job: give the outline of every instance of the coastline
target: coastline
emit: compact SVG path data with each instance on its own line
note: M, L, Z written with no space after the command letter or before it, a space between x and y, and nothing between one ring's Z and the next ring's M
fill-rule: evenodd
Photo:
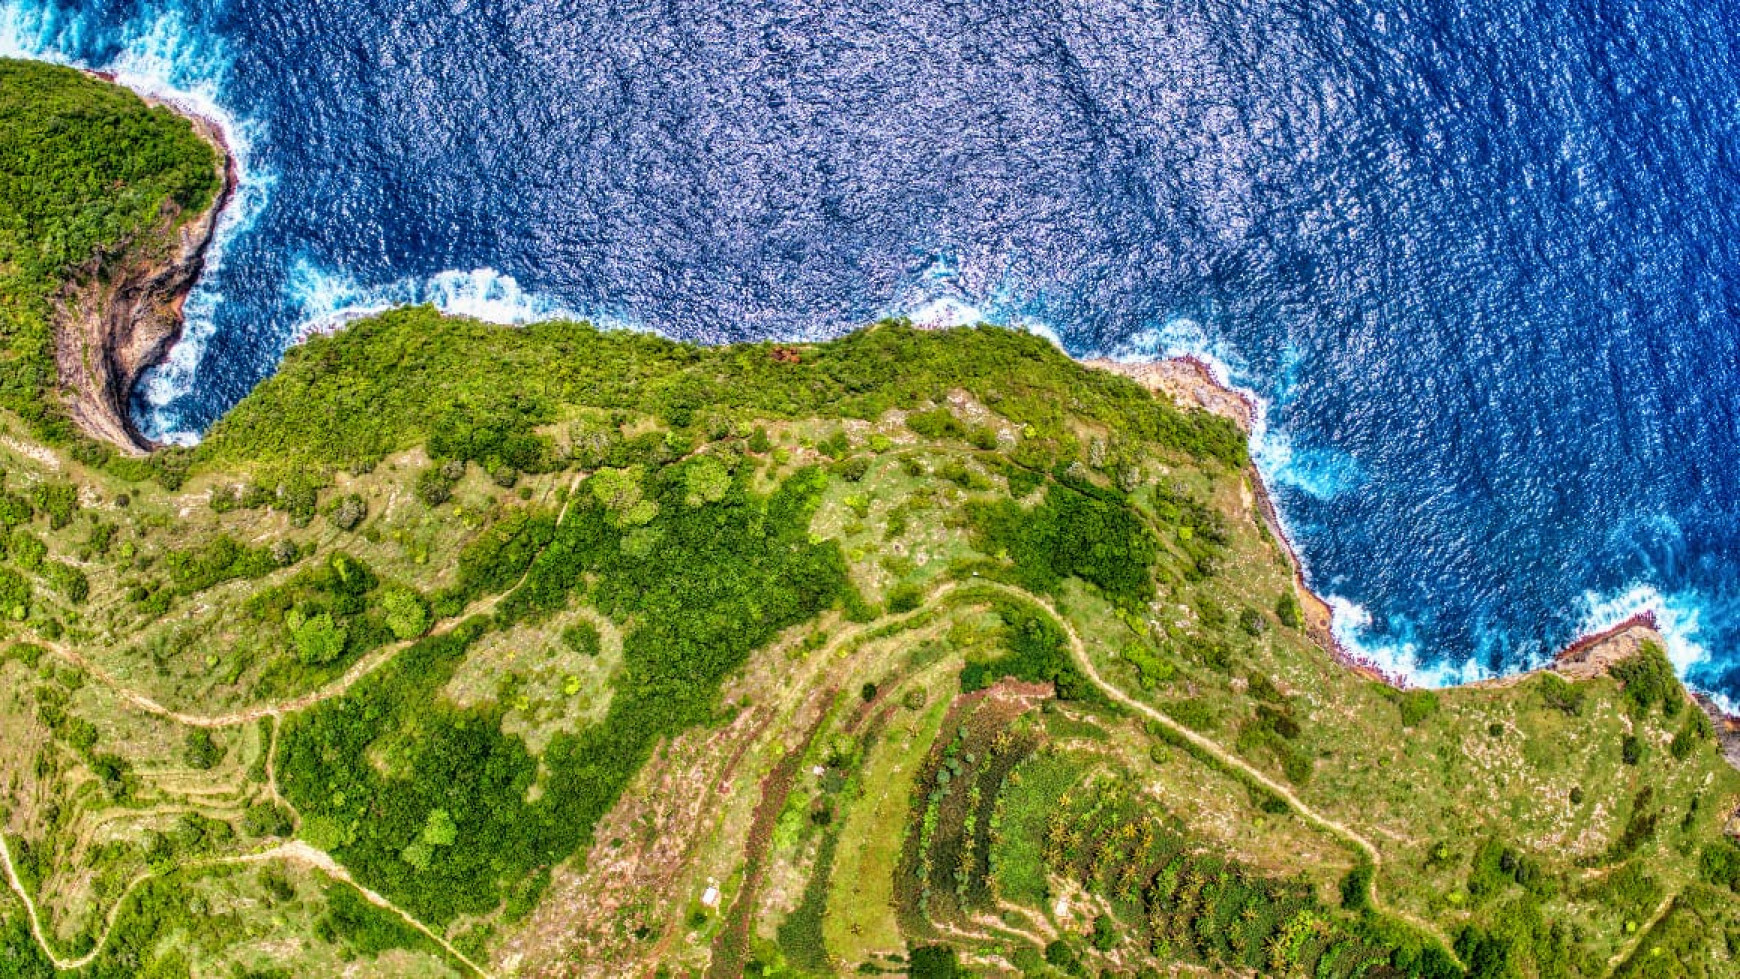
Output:
M1258 428L1262 409L1249 395L1220 383L1210 365L1196 357L1188 355L1147 361L1124 362L1101 359L1082 360L1083 365L1127 376L1154 394L1166 396L1181 408L1205 410L1233 421L1248 437ZM1254 499L1253 505L1267 532L1283 550L1292 573L1306 633L1339 664L1368 679L1401 690L1410 688L1406 678L1389 672L1346 646L1333 632L1333 609L1306 581L1304 561L1286 530L1266 482L1252 461L1244 473Z
M134 457L142 457L159 447L141 433L131 417L131 397L142 374L165 361L183 332L185 303L204 271L220 218L236 192L240 174L229 140L220 124L167 99L129 89L148 106L164 108L189 122L195 134L213 148L218 186L205 210L191 216L171 211L145 239L124 243L116 253L98 256L81 268L54 299L55 352L60 389L73 422L88 435ZM80 68L82 74L108 84L121 85L113 73Z
M240 186L240 167L223 124L180 101L131 87L115 72L79 67L84 76L127 89L148 106L164 108L189 122L195 134L213 148L219 186L207 208L190 218L170 213L152 241L130 243L113 255L96 258L56 297L56 351L62 391L73 420L89 435L131 456L143 457L162 446L141 434L131 416L131 397L142 374L163 363L184 332L184 305L203 272L220 220ZM1185 408L1203 410L1229 419L1249 436L1262 426L1262 407L1251 395L1223 383L1214 365L1198 356L1187 355L1142 361L1080 360L1086 366L1118 373ZM1334 632L1332 607L1308 584L1304 560L1281 519L1273 494L1253 462L1245 473L1259 519L1287 556L1308 635L1338 663L1366 678L1402 691L1414 686L1407 676L1393 673L1348 646ZM1542 669L1573 677L1596 675L1636 646L1631 634L1640 629L1665 646L1655 615L1645 610L1617 623L1576 637L1541 666L1463 685L1481 686L1513 683ZM1734 744L1732 756L1740 767L1740 716L1728 714L1710 698L1686 686L1688 696L1705 709ZM168 256L153 253L162 245L170 246Z
M1167 396L1179 407L1201 409L1229 418L1250 436L1261 422L1261 408L1249 395L1220 383L1213 368L1195 356L1185 356L1135 362L1092 359L1080 361L1086 366L1127 376L1154 394ZM1255 507L1266 529L1280 545L1291 568L1304 616L1306 631L1336 662L1369 679L1403 691L1413 686L1405 676L1394 675L1347 647L1333 632L1331 606L1306 581L1304 562L1284 526L1270 490L1253 462L1245 472L1252 489ZM1665 646L1655 614L1645 610L1607 627L1575 637L1541 666L1466 685L1472 687L1511 685L1541 671L1553 671L1574 680L1604 675L1611 664L1629 657L1645 639ZM1714 721L1726 756L1740 769L1740 717L1728 713L1708 696L1688 687L1681 681L1682 690Z

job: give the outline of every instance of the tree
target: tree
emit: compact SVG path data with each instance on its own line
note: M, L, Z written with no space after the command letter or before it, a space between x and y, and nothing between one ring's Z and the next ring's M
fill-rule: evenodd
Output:
M363 522L368 512L367 504L360 495L353 493L345 496L334 505L329 512L329 518L335 527L346 532L352 531Z
M291 634L293 644L299 661L307 665L323 665L335 661L342 655L349 630L336 624L330 612L323 612L308 617L298 610L292 610L285 615L285 624Z
M408 640L420 637L427 630L429 622L429 610L427 604L419 594L410 588L399 586L392 586L382 591L381 604L387 626L398 640Z

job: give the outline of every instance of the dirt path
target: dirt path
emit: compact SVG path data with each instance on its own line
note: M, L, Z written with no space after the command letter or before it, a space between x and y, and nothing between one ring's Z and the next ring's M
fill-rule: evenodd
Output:
M1609 960L1604 975L1611 977L1635 953L1638 947L1656 926L1669 913L1680 895L1676 893L1666 896L1647 922L1640 924L1631 940L1624 943Z
M998 591L1043 608L1059 625L1068 639L1073 659L1092 684L1113 701L1152 720L1286 802L1303 820L1356 847L1374 866L1369 896L1373 908L1401 919L1440 939L1449 950L1448 940L1436 926L1382 903L1375 872L1382 868L1382 854L1375 845L1347 825L1316 812L1287 787L1209 739L1181 725L1161 711L1126 694L1099 674L1075 628L1048 601L1021 588L977 578L972 585ZM93 676L127 702L144 711L190 727L221 728L251 723L262 717L279 718L342 695L358 682L418 640L390 644L358 661L336 682L292 700L221 715L195 715L172 710L129 688L69 647L38 640L40 645ZM212 861L217 863L264 859L266 854L293 859L316 867L357 889L373 904L393 912L480 975L487 974L422 923L357 882L329 855L296 841L250 857ZM58 968L77 968L93 959L95 951L79 960L58 959L44 938L34 905L14 872L10 853L0 835L0 849L9 883L26 905L33 935ZM478 601L428 634L441 635L474 615L486 613L519 585ZM878 629L936 609L958 589L953 582L939 587L919 609L874 623ZM842 635L828 645L828 651L870 630L869 625ZM109 915L109 927L122 903L118 900ZM274 749L278 734L274 729L270 751Z
M316 869L355 890L372 905L392 913L436 944L445 952L480 976L489 977L489 973L472 961L438 934L381 895L357 883L345 868L328 854L300 841L292 841L250 854L190 861L177 867L176 871L283 860ZM4 834L0 834L0 859L9 886L24 904L31 932L38 945L58 971L79 970L93 962L105 947L128 897L141 885L157 875L149 872L133 878L111 907L105 919L103 934L89 952L75 958L63 958L56 953L41 925L36 905L18 877Z
M530 572L529 568L513 585L496 594L474 601L459 613L433 628L424 636L383 646L358 660L338 679L319 689L290 700L218 715L197 715L174 710L141 693L131 689L73 648L37 637L30 641L92 676L138 710L191 727L213 729L241 726L265 717L277 718L306 709L322 702L341 696L359 681L395 658L399 653L424 639L445 634L472 617L492 612L498 603L519 588ZM569 487L569 493L557 518L557 525L565 518L581 479L577 475Z
M317 869L354 889L372 905L392 913L435 943L448 954L480 976L489 977L490 973L475 963L433 930L383 896L357 882L346 869L328 854L301 841L291 841L268 851L246 857L233 859L226 862L248 862L280 858Z
M1119 704L1153 720L1208 754L1227 767L1232 768L1282 799L1305 821L1355 846L1370 860L1374 871L1370 884L1369 899L1374 909L1401 919L1437 937L1454 957L1448 938L1435 925L1383 904L1377 886L1377 872L1382 866L1382 854L1371 842L1344 824L1316 812L1291 791L1242 759L1225 750L1217 743L1185 727L1154 707L1134 699L1099 675L1077 631L1047 600L1020 589L994 581L982 580L977 584L1030 602L1045 610L1061 627L1068 639L1073 659L1087 678L1105 695Z
M316 690L290 700L217 715L200 715L174 710L129 687L71 647L37 638L29 641L88 674L132 706L144 712L188 727L215 729L242 726L266 717L277 718L303 710L342 695L358 682L396 657L400 652L425 639L447 633L474 615L488 613L510 590L473 603L460 614L448 619L419 639L396 642L380 648L358 660L338 679Z
M270 716L275 721L267 750L268 795L284 804L276 785L275 758L281 717L343 695L356 683L423 638L444 634L473 616L489 612L522 582L516 582L512 587L476 602L430 631L427 636L388 645L360 659L335 682L290 701L219 715L195 715L173 710L126 685L70 647L38 637L31 641L93 677L123 701L142 711L190 727L211 729L242 726ZM478 975L490 975L417 919L357 882L330 856L297 840L257 854L188 862L175 868L179 870L233 863L245 863L282 857L317 868L352 887L373 904L396 914ZM139 885L155 875L148 873L132 879L106 915L103 935L91 952L74 959L62 959L54 950L41 926L37 906L17 876L8 844L0 832L0 858L9 886L25 905L33 938L58 970L78 970L91 962L105 945L127 896Z

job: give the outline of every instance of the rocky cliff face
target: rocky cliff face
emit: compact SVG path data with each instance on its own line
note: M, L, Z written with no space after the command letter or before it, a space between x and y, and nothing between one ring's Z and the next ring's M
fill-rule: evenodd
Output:
M216 223L234 185L229 154L218 129L203 119L191 119L197 132L217 149L222 188L207 211L190 218L169 204L155 229L80 268L55 299L56 357L60 391L70 415L82 431L131 455L144 455L154 448L131 421L129 403L136 382L147 369L161 362L182 332L184 301L201 273Z

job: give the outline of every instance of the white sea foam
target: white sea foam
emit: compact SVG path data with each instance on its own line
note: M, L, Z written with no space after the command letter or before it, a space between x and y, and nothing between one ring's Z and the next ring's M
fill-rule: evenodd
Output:
M1693 594L1665 595L1649 584L1636 584L1614 595L1604 596L1588 591L1583 597L1584 613L1580 626L1580 634L1592 635L1614 627L1628 619L1647 613L1652 616L1666 646L1666 652L1681 677L1710 662L1711 654L1697 639L1702 609L1700 600Z
M1296 449L1289 432L1266 429L1261 439L1253 439L1253 459L1272 485L1286 485L1319 500L1329 500L1357 488L1364 479L1357 462L1350 454L1328 449Z
M245 165L259 128L257 123L237 118L223 103L222 90L232 61L222 41L204 36L188 24L183 12L172 7L152 18L123 26L111 40L120 51L107 63L90 63L77 53L87 47L87 26L77 11L67 11L56 4L0 0L0 56L33 59L112 74L118 84L212 122L221 129L238 165Z
M1108 353L1110 358L1124 363L1186 357L1203 364L1217 385L1238 393L1256 408L1248 445L1250 455L1267 486L1289 485L1318 498L1329 498L1357 484L1360 477L1356 462L1351 457L1317 450L1296 451L1288 434L1272 427L1270 417L1276 402L1258 391L1255 378L1238 352L1223 341L1212 339L1200 323L1187 317L1176 317L1157 327L1136 332ZM1283 535L1290 541L1297 540L1278 505L1275 513ZM1289 351L1284 361L1297 363L1297 353Z
M1331 630L1338 644L1350 654L1411 687L1438 688L1476 682L1494 677L1495 673L1477 658L1470 658L1460 664L1443 661L1423 666L1420 659L1420 644L1406 623L1389 623L1397 638L1379 641L1372 634L1373 616L1363 607L1339 595L1326 595L1325 600L1332 612Z
M986 321L985 315L976 307L958 298L951 296L942 296L930 299L904 314L915 326L926 329L938 329L975 324Z
M1583 614L1577 634L1584 636L1600 634L1644 613L1651 615L1665 643L1665 651L1680 677L1697 688L1695 673L1712 661L1712 656L1698 638L1703 603L1693 594L1665 595L1649 584L1638 584L1610 596L1587 591L1581 600ZM1374 665L1388 675L1404 680L1410 686L1440 688L1485 680L1498 676L1477 656L1460 664L1442 662L1422 667L1419 647L1406 623L1389 623L1391 632L1399 634L1396 639L1378 640L1372 634L1373 617L1365 608L1340 596L1330 595L1325 598L1332 611L1332 631L1337 641L1351 654ZM1710 695L1725 711L1734 712L1736 703L1718 693ZM1545 664L1519 664L1503 672L1510 673Z
M393 308L410 305L431 305L447 313L503 325L517 325L557 319L589 320L605 328L634 328L634 324L621 317L582 314L522 288L513 277L488 268L465 271L447 270L425 278L406 278L382 285L362 285L346 276L321 270L305 260L293 264L285 287L299 312L298 339L340 328L348 322Z

